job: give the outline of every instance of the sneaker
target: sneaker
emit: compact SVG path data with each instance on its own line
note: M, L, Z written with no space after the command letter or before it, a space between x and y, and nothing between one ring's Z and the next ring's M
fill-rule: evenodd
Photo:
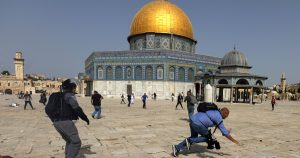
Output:
M185 139L186 145L188 150L190 150L190 147L191 145L188 138Z
M176 157L177 157L179 152L174 144L173 146L172 144L173 156Z

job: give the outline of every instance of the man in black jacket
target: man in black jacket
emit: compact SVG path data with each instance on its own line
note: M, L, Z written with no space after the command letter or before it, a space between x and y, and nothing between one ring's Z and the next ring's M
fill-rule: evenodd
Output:
M78 120L78 117L87 122L87 125L89 125L89 120L79 105L77 101L75 96L76 84L72 83L70 78L62 83L63 92L57 93L53 93L50 97L45 110L47 114L50 118L54 126L59 133L66 142L65 151L65 158L75 158L80 150L81 145L81 141L79 137L78 131L73 121L74 120Z
M100 94L96 91L94 91L94 93L91 98L91 102L94 107L95 110L94 111L92 114L92 117L96 119L100 119L101 113L101 101L103 98L101 94Z

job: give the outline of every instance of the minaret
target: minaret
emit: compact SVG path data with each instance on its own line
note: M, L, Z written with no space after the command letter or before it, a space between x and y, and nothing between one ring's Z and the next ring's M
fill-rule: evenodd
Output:
M281 85L282 93L285 93L286 91L286 80L285 73L282 73L281 81Z
M15 69L15 73L16 79L20 80L24 80L24 59L22 57L22 53L20 52L16 52L16 54L14 59Z

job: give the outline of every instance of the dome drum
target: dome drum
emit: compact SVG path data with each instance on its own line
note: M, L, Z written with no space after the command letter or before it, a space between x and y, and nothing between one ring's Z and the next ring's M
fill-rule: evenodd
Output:
M146 33L138 35L132 36L128 39L130 46L130 50L152 50L156 49L161 50L170 50L188 52L195 53L195 51L196 41L194 41L188 38L181 36L167 34L159 33Z

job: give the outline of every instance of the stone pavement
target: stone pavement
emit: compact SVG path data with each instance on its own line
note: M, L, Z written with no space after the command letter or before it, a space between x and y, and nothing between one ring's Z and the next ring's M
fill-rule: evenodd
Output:
M189 135L189 128L187 120L187 110L175 110L175 103L168 100L148 100L147 109L142 109L142 101L137 99L134 105L129 108L124 104L120 104L120 99L104 99L102 109L104 117L98 120L91 118L93 108L90 104L90 97L83 98L77 97L79 102L90 119L91 123L88 127L85 122L80 120L76 122L82 142L82 146L79 157L94 158L119 158L123 157L136 158L152 158L171 157L171 145L179 142ZM244 104L219 104L220 107L227 106L231 111L230 115L225 121L225 126L230 129L232 134L242 145L238 146L232 143L220 134L218 129L216 135L221 144L221 150L207 150L205 143L192 145L191 150L182 152L178 157L206 157L210 158L225 157L266 157L270 158L293 157L300 157L300 102L278 102L275 111L271 111L271 106L268 102L254 105ZM0 155L8 155L18 158L59 158L64 157L64 142L61 137L55 130L50 121L44 112L44 107L38 101L38 96L33 96L33 106L37 109L31 110L29 106L27 110L23 110L23 100L19 100L14 96L0 95ZM22 105L19 107L8 107L13 101Z

